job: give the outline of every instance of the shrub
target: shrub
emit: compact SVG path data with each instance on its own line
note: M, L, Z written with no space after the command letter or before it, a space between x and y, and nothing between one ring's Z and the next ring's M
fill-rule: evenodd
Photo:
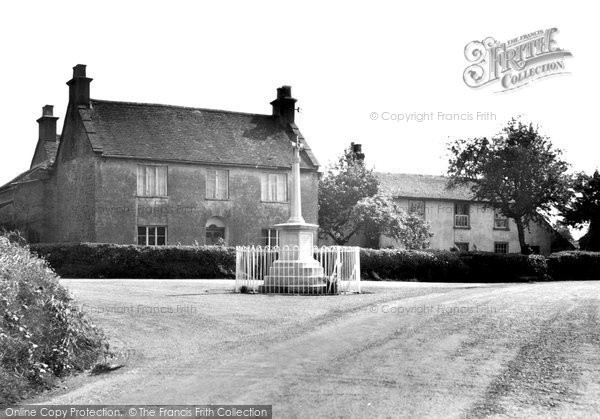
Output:
M523 255L518 253L502 254L487 252L467 252L459 254L461 261L467 265L469 269L470 282L516 282L532 280L548 280L548 270L545 257L540 255Z
M580 251L564 251L552 254L548 259L548 265L551 276L556 280L596 280L600 279L600 252Z
M131 245L99 244L84 243L72 244L32 244L31 249L48 260L51 267L64 278L210 278L235 278L235 249L219 246L165 246L155 247ZM361 249L361 275L363 279L411 280L441 282L505 282L547 278L546 260L543 256L514 254L500 254L480 252L458 252L426 250L376 249Z
M361 276L365 279L382 279L405 280L434 281L444 282L449 281L459 281L463 282L468 274L468 267L462 263L457 254L450 252L426 251L391 249L361 249Z
M108 347L101 331L88 321L73 302L67 290L61 286L55 273L50 269L45 261L31 254L27 248L12 242L5 236L0 236L0 405L13 403L30 391L50 386L54 379L74 371L81 371L92 366L100 356L104 354Z
M51 267L60 275L67 278L211 278L235 278L235 249L219 246L146 246L84 243L80 244L68 243L66 244L40 244L32 245L31 249L41 256L46 258Z
M539 280L548 279L546 261L543 256L514 254L500 254L481 252L418 251L394 249L361 249L361 276L365 279L377 279L410 280L444 282L510 282L535 279Z

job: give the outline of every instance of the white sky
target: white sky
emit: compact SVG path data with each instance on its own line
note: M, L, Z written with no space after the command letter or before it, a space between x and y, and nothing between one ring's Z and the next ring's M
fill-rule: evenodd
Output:
M69 80L75 63L88 64L92 97L100 99L160 103L270 114L276 87L289 83L302 111L296 120L322 165L336 158L350 141L362 143L368 163L380 170L443 175L446 169L445 145L447 138L492 135L513 115L523 114L526 120L541 124L541 131L566 151L566 157L575 170L594 171L600 164L597 99L600 95L600 55L597 49L597 13L591 4L542 1L462 2L368 2L361 3L289 2L95 1L66 1L12 2L0 4L0 38L2 42L2 64L0 68L0 116L2 124L0 155L0 185L28 168L37 139L37 120L45 103L54 105L61 129L67 102ZM549 27L558 27L557 45L572 52L574 57L566 60L567 75L547 78L514 92L499 94L492 89L472 90L463 83L462 74L468 64L462 53L467 42L491 36L501 41ZM370 112L496 113L496 121L437 121L401 123L370 119Z

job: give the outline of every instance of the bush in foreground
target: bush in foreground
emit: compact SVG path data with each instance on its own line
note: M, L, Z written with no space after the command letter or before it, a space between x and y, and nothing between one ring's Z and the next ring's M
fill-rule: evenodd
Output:
M49 387L55 379L75 371L82 371L91 367L107 351L108 346L101 332L77 308L66 289L59 284L56 274L50 269L45 261L30 253L27 248L11 241L4 234L0 239L0 405L14 403L29 392Z

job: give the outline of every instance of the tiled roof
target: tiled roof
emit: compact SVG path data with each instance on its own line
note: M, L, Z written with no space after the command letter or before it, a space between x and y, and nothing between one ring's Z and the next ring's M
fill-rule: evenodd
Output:
M78 109L94 150L108 156L132 157L157 160L199 162L255 166L280 167L290 167L292 154L291 140L295 140L295 135L299 133L293 124L285 127L270 115L263 115L165 105L106 101L92 99L90 109L81 107ZM319 165L301 136L306 147L302 155L302 168L315 168Z
M51 165L51 161L46 161L20 174L19 175L0 187L0 190L8 189L10 187L17 184L31 181L36 180L40 180L47 179L48 175L48 171Z
M44 147L48 158L52 163L55 159L56 155L58 148L58 147L60 140L60 135L57 135L57 140L55 141L44 141Z
M448 178L441 176L412 174L394 173L375 173L380 181L382 191L395 197L420 198L438 199L459 200L473 200L473 195L469 187L463 186L450 189L446 188Z

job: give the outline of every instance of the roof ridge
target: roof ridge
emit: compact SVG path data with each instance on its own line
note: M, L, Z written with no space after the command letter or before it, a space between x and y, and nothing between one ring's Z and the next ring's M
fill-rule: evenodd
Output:
M448 176L442 175L425 174L415 173L395 172L377 172L377 171L374 173L384 175L390 174L388 175L395 175L416 176L431 177L444 178L448 178Z
M91 98L92 105L95 102L100 103L118 104L127 105L138 106L161 107L179 109L195 110L219 113L236 114L241 115L254 116L271 117L271 115L265 114L226 110L195 107L177 105L154 103L138 102L124 101L120 101L97 99Z

